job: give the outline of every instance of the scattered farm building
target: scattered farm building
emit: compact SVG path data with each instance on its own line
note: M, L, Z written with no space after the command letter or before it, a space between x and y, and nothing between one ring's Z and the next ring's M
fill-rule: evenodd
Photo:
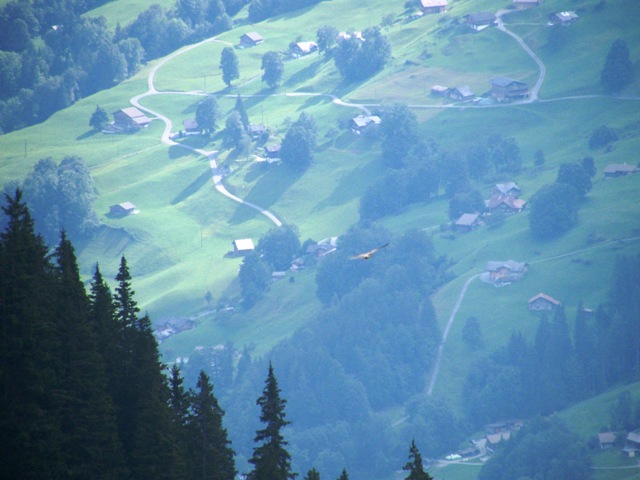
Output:
M353 132L358 134L362 132L366 129L372 126L379 125L381 121L380 117L376 116L372 116L358 115L350 120L349 124L350 128Z
M561 306L561 302L552 297L544 293L540 293L528 300L528 309L531 311L536 311L553 310Z
M631 432L627 434L625 445L622 452L624 455L630 458L635 457L640 450L640 433L636 431L637 432Z
M280 143L276 144L272 144L265 147L265 156L270 159L279 158L280 155L281 145Z
M469 14L464 17L466 24L471 28L476 31L480 31L490 26L495 25L497 20L496 15L490 12L480 12L476 13Z
M460 87L455 87L448 90L447 96L451 99L457 101L468 101L474 99L475 95L469 86L464 86Z
M237 239L232 242L233 250L233 255L245 255L251 252L255 249L253 242L250 238L245 239Z
M449 91L449 88L444 86L439 85L435 85L431 87L431 95L435 97L446 97Z
M146 127L151 123L151 119L136 107L129 107L117 111L113 113L114 121L114 126L122 130L131 131Z
M244 34L240 37L240 44L245 47L256 46L262 44L265 40L256 32L252 32Z
M505 183L500 183L495 185L493 189L492 193L496 195L504 195L518 197L522 192L518 185L514 182L507 182Z
M522 212L525 208L527 203L525 200L518 198L514 195L509 195L493 194L485 203L486 209L488 213L500 213L506 215L511 215Z
M273 272L272 273L272 279L274 280L278 280L282 279L286 277L286 272L284 271L275 271Z
M119 204L110 206L110 215L118 217L122 217L139 213L135 205L130 202L124 202Z
M422 11L426 14L436 13L440 13L445 12L448 5L448 0L421 0L421 7Z
M251 137L255 139L260 137L261 136L267 131L267 127L265 125L261 124L250 124L248 128L248 132Z
M524 262L517 262L513 260L509 260L507 261L489 261L486 265L485 270L488 275L488 279L491 283L498 284L502 284L509 283L520 280L524 277L528 269L528 264Z
M514 8L521 10L538 6L542 3L542 0L513 0L512 3Z
M510 101L527 98L529 94L528 85L524 82L519 81L504 77L495 77L490 80L491 90L491 94L494 99L498 101Z
M606 166L604 170L604 174L605 178L616 178L639 172L640 170L638 167L624 163L625 164L610 164Z
M503 431L498 433L490 434L486 435L486 445L485 443L487 449L492 451L502 442L506 442L510 440L511 432L509 431Z
M196 120L194 119L187 119L183 121L183 130L188 133L191 133L200 132L200 129Z
M572 23L579 18L577 14L573 11L563 11L550 15L549 19L549 23L553 25L559 25L566 26Z
M317 43L310 41L303 42L299 42L291 44L291 50L294 54L302 56L307 55L314 52L318 50L318 46Z
M462 232L468 232L479 226L483 223L480 217L480 213L464 213L458 218L454 224L455 230Z
M349 32L342 31L338 33L338 40L347 40L351 38L352 36L363 42L365 41L361 31L357 31Z
M606 449L611 448L615 445L616 441L616 436L613 432L610 431L606 432L602 432L598 434L598 439L600 447L602 450Z

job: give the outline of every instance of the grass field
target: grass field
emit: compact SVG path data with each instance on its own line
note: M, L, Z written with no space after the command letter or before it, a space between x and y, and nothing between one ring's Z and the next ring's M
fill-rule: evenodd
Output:
M534 83L538 73L536 65L511 38L494 29L472 34L460 24L464 14L485 10L496 11L509 3L502 0L454 0L447 15L428 15L411 22L404 22L404 0L334 0L250 26L240 13L239 27L166 62L157 72L155 86L160 91L193 92L197 95L166 94L144 97L142 105L170 117L177 133L205 93L215 95L224 113L232 109L239 92L252 122L269 125L272 143L282 139L289 125L303 110L315 117L319 130L319 148L311 168L299 175L285 166L256 164L251 156L239 158L221 148L221 136L185 140L208 150L221 149L219 160L233 170L224 183L232 193L269 210L299 229L301 241L340 235L358 220L359 198L370 184L385 176L378 139L341 130L333 140L325 135L359 112L333 103L329 95L373 105L396 101L411 104L419 120L421 137L435 139L442 150L464 150L482 143L493 133L517 139L525 170L516 177L496 177L477 187L486 195L495 181L517 180L527 201L542 185L555 181L558 165L593 155L598 171L593 188L581 209L579 225L558 240L536 244L529 235L526 213L510 218L498 229L482 228L464 235L439 232L439 226L448 222L446 198L411 206L398 215L378 222L398 236L410 228L428 228L438 252L452 258L454 279L432 296L443 329L464 282L483 269L486 261L512 259L531 263L525 280L501 289L476 281L471 283L450 334L434 394L459 408L459 396L467 367L506 341L515 329L531 338L539 319L525 309L528 298L542 291L562 301L572 322L579 301L592 308L606 299L614 261L618 255L640 253L640 241L618 241L640 235L640 176L604 181L601 170L609 163L638 163L640 100L602 97L599 76L609 44L618 37L626 39L640 79L640 32L635 26L640 3L628 0L609 1L601 12L594 9L597 0L576 0L569 6L580 14L580 20L556 35L546 24L549 13L568 8L565 1L548 0L538 9L505 15L506 26L524 38L546 65L547 75L537 103L499 108L437 109L442 100L429 97L431 85L469 86L478 94L486 93L492 76L503 75ZM224 257L234 239L250 237L255 241L273 226L265 217L220 195L214 188L207 160L182 148L162 146L160 139L164 126L159 120L134 135L94 135L87 123L97 104L111 113L128 105L131 97L147 91L147 76L160 60L145 66L137 75L118 86L82 100L39 125L0 136L0 181L22 180L40 158L80 155L90 168L99 193L94 209L107 228L88 243L77 245L83 275L88 279L97 260L106 278L114 278L121 255L125 254L131 268L138 302L156 323L175 317L196 316L200 325L161 344L165 362L189 355L196 346L234 343L236 347L254 345L258 354L265 353L319 312L313 268L273 284L264 299L248 312L214 313L204 300L209 291L214 304L228 302L239 294L236 278L241 259ZM318 27L327 24L342 30L361 30L379 23L386 13L398 15L395 23L384 31L393 46L393 59L383 71L361 83L343 84L332 61L317 54L285 62L284 84L273 90L260 83L261 56L269 50L285 51L293 40L313 40ZM242 77L226 88L218 66L222 47L237 44L240 34L257 30L266 40L258 48L236 49ZM147 4L131 0L115 0L90 13L104 15L111 26L128 24ZM461 329L469 315L479 318L486 345L481 352L469 352L461 340ZM587 149L591 130L605 123L621 135L611 151ZM570 412L562 415L586 439L603 417ZM106 216L110 204L131 201L141 210L138 215L115 220ZM475 479L477 468L459 465L434 472L437 478ZM534 151L543 150L546 164L534 168ZM623 93L627 96L640 95L638 80ZM587 239L595 232L607 240L591 246ZM598 480L613 479L609 472L597 471ZM563 100L576 94L590 97ZM162 0L165 9L174 2Z

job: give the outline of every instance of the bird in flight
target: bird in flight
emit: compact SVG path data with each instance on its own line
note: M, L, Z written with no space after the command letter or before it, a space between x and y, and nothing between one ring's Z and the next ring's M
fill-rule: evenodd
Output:
M350 257L350 259L355 260L367 260L371 258L374 253L383 248L387 247L390 243L385 243L387 244L382 245L367 252L357 255Z

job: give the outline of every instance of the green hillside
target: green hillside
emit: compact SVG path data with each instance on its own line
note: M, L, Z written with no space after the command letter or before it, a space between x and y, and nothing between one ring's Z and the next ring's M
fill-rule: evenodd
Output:
M154 67L163 62L155 75L155 88L162 93L141 98L140 105L169 117L177 134L205 94L215 94L223 112L231 111L240 93L252 123L265 123L271 130L270 142L280 141L302 110L314 116L319 128L319 147L312 166L301 175L282 165L257 164L252 156L237 158L223 148L221 135L179 140L206 151L220 150L219 163L232 169L223 182L230 193L272 212L283 222L297 226L301 241L341 235L359 221L358 204L367 187L386 175L378 139L341 129L333 139L330 133L361 111L332 101L334 97L373 109L392 102L407 103L418 118L421 138L435 140L443 151L466 151L496 134L514 138L521 149L524 170L516 177L495 177L475 186L487 197L496 181L517 181L527 201L544 185L555 181L559 164L593 156L598 171L592 189L580 209L578 225L558 239L541 243L531 238L526 212L509 218L498 229L481 228L463 235L439 227L448 223L448 200L443 198L405 208L402 213L376 222L398 236L413 228L427 229L438 253L452 259L451 279L432 296L442 331L465 282L483 270L487 261L513 259L531 264L525 280L502 288L472 280L452 326L433 393L459 411L462 386L468 367L506 342L514 330L532 337L539 317L527 311L527 299L542 291L562 301L572 323L579 302L591 308L607 300L616 257L640 253L640 175L605 181L602 171L610 163L637 164L640 135L640 31L637 27L640 4L634 0L609 1L599 10L597 0L547 0L536 9L504 15L505 26L525 40L547 68L537 103L489 107L481 105L450 108L429 94L432 85L469 86L478 96L489 92L491 77L504 76L534 84L540 74L537 65L513 38L495 28L472 34L463 24L464 14L508 8L509 0L450 0L449 12L406 21L405 0L333 0L249 26L245 8L236 19L237 27L169 59L150 62L134 77L113 88L80 101L41 124L0 136L0 183L24 179L38 159L78 154L88 165L99 192L94 211L106 226L96 237L77 246L83 277L89 279L97 260L106 279L115 277L121 255L127 256L139 305L157 325L174 318L194 318L199 326L164 341L161 346L166 363L190 356L196 347L233 343L236 348L252 345L260 356L296 331L320 311L313 268L289 276L296 281L275 281L266 295L251 311L217 312L215 306L237 305L239 258L225 258L235 238L252 238L255 242L274 225L267 217L220 194L215 188L208 159L181 147L161 144L164 125L159 119L134 134L94 134L88 120L98 104L111 114L148 90L148 79ZM361 30L379 24L385 14L395 14L395 23L383 31L392 45L393 57L383 71L362 82L346 84L331 61L316 53L286 61L284 83L273 91L261 82L260 61L266 51L286 51L293 40L315 40L316 29L327 24L344 31ZM619 37L627 41L637 80L616 97L604 95L599 76L611 43ZM240 79L227 89L218 66L222 48L237 44L240 34L257 30L266 40L257 47L236 50L240 66ZM562 415L585 440L602 420L610 394L575 407ZM129 24L146 6L133 0L113 0L90 14L105 15L110 27ZM485 348L471 353L462 340L462 326L470 315L480 319ZM615 130L619 137L611 149L589 150L587 137L602 124ZM572 8L581 18L558 33L546 24L551 13ZM108 218L109 205L132 201L141 213L120 219ZM453 467L439 478L475 478L476 469ZM546 163L534 166L534 151L543 150ZM213 296L210 306L204 298L208 291ZM595 461L616 462L605 455ZM598 479L614 478L598 472Z

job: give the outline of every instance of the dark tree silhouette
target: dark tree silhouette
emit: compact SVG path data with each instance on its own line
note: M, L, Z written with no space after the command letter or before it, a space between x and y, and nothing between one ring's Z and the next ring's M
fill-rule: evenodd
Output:
M239 78L239 64L237 55L232 47L226 47L221 51L220 67L222 70L222 78L225 83L230 87L232 81Z
M618 39L613 42L607 55L603 69L601 73L601 84L607 92L614 93L619 92L634 81L634 71L633 64L629 57L629 49L627 43L620 39Z
M268 375L262 395L258 398L256 403L261 407L260 421L265 424L265 428L257 431L254 441L260 445L254 448L253 457L248 461L255 467L248 475L248 480L286 480L295 478L296 474L291 469L291 457L286 448L287 444L280 430L291 423L285 419L285 412L286 400L280 397L281 392L271 364L270 362Z
M415 440L412 440L409 452L409 460L402 469L407 472L408 470L409 474L404 480L432 480L432 478L429 474L424 471L424 465L423 467L422 457L415 443Z

